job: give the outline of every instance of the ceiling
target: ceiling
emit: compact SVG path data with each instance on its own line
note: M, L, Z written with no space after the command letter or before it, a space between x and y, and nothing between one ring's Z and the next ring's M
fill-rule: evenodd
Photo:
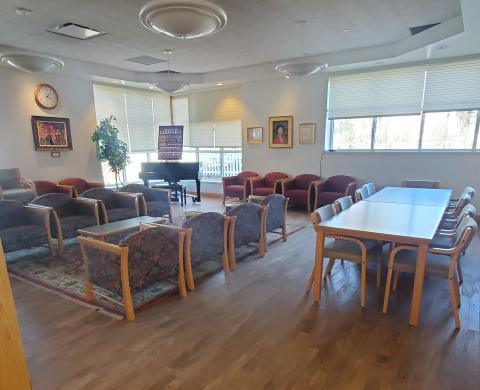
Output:
M277 62L302 56L300 26L296 22L306 19L304 50L311 55L358 49L401 41L410 36L409 27L446 21L461 14L460 0L223 0L213 1L225 9L228 16L227 26L215 36L190 40L180 40L155 34L142 27L138 17L139 10L148 0L1 0L0 5L0 44L57 55L140 72L153 72L166 69L166 64L145 66L127 62L126 58L147 55L164 59L162 49L173 48L174 52L171 57L172 69L182 72L204 73L270 62ZM49 33L46 29L67 22L72 22L105 31L106 35L86 41L82 41ZM21 16L14 13L17 6L33 10L31 16Z

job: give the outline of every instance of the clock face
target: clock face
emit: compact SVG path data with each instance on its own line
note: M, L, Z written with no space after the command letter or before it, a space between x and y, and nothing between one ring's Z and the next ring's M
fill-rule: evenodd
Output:
M36 103L41 107L45 109L52 109L56 107L58 103L58 95L54 88L47 84L39 84L36 89L35 96Z

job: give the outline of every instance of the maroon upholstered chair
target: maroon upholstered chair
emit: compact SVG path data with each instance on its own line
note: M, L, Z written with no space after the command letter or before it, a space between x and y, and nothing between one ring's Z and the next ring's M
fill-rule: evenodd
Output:
M290 199L290 204L306 206L308 213L312 210L314 199L315 192L314 191L314 186L317 181L321 181L321 178L319 176L311 174L304 174L296 176L295 178L281 180L280 182L282 190L282 195Z
M250 179L251 192L253 196L254 195L267 196L276 193L280 193L281 191L280 185L279 181L283 179L287 179L288 175L284 173L280 172L271 172L263 176L256 177Z
M104 187L104 183L89 182L83 179L79 178L66 178L68 179L64 179L59 182L60 185L66 185L74 187L74 197L75 197L84 192L87 190L94 188L100 188Z
M350 176L340 175L330 177L326 180L315 183L315 203L314 208L316 209L325 205L332 203L339 198L346 196L352 196L353 199L357 185L356 179Z
M33 181L34 185L37 196L39 196L50 193L62 193L70 195L70 197L74 197L75 187L71 186L56 184L52 182L48 181Z
M237 198L244 200L250 195L250 178L259 176L258 173L250 171L243 171L236 176L226 177L222 177L223 185L223 202L225 199L230 197Z

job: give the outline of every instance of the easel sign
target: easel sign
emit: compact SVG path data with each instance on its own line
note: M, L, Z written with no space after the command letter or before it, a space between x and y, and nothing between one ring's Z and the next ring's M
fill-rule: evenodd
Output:
M179 126L159 126L158 141L158 160L182 160L183 142L183 133L184 129L183 125Z

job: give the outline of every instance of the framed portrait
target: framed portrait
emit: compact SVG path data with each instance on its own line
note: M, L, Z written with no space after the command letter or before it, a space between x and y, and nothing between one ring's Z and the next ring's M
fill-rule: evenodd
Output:
M280 116L276 117L269 117L269 148L291 148L293 145L293 116Z
M248 128L247 129L247 142L251 144L259 144L263 143L263 127L250 127Z
M32 116L31 121L32 125L33 137L36 151L49 151L72 150L72 141L71 136L70 123L68 118L47 117L41 116Z
M315 142L315 132L316 124L314 123L304 123L299 125L299 144L314 144Z

